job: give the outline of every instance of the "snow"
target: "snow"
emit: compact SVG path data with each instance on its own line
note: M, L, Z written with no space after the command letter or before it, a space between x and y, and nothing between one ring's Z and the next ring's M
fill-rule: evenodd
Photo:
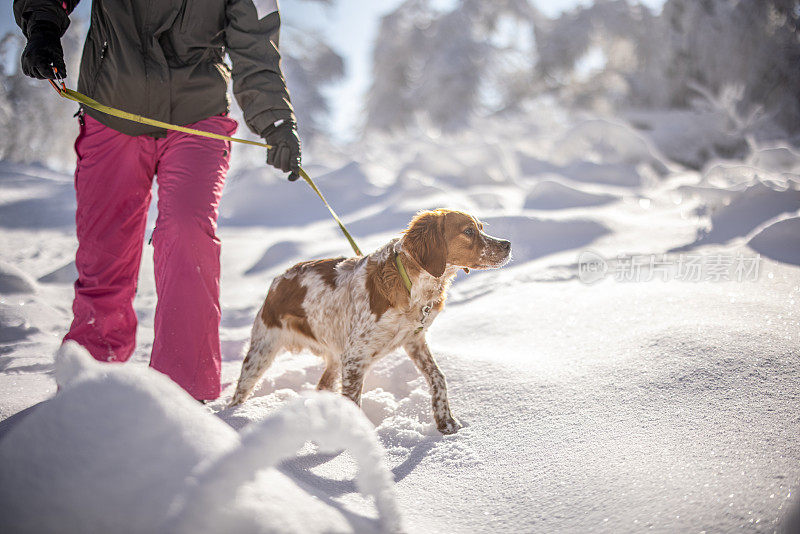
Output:
M262 467L275 465L284 458L288 458L301 449L307 440L312 440L318 445L318 454L322 455L347 451L355 460L359 470L354 485L363 495L373 496L378 515L378 527L381 531L392 532L401 530L402 526L391 476L383 462L383 451L368 421L355 405L345 402L341 396L330 393L316 393L290 403L270 418L249 427L243 434L240 448L229 452L207 467L197 476L179 519L181 532L217 532L228 529L239 531L255 531L269 524L277 531L307 532L313 528L305 516L297 517L292 511L302 509L294 499L288 499L290 514L281 513L280 507L260 511L261 521L249 520L249 524L237 523L237 515L242 515L239 510L248 507L236 499L236 491ZM316 518L319 531L330 531L329 518ZM274 515L289 515L293 525L281 525ZM231 502L220 506L220 496L234 497ZM365 524L360 524L357 531L365 532Z
M0 293L8 294L21 293L31 293L35 291L35 285L28 275L15 266L4 262L0 262Z
M756 183L747 186L741 191L737 191L723 201L722 205L712 206L711 227L708 232L703 234L697 243L724 243L739 236L745 236L763 222L783 214L797 211L800 206L800 184L794 180L785 186L776 188L775 184L766 184L758 182L756 177ZM783 248L790 248L790 243L785 243Z
M465 428L443 437L432 424L428 386L401 351L377 363L366 378L362 414L351 405L312 391L324 366L313 354L281 355L246 404L227 408L253 319L273 277L296 260L349 254L348 246L317 197L302 182L291 184L267 169L240 166L231 173L221 205L223 398L203 407L147 366L153 327L152 247L145 246L137 300L139 346L131 362L121 366L92 362L78 346L58 347L71 318L74 236L70 176L34 166L0 164L0 531L228 531L589 532L776 531L797 505L800 380L800 242L800 154L781 138L708 160L703 149L704 111L676 116L653 109L623 119L572 113L545 99L529 109L457 134L371 135L343 152L323 147L307 153L308 169L365 251L398 234L417 210L443 206L467 210L485 222L488 233L512 240L514 260L501 270L458 275L444 311L430 330L428 341L447 380L452 409ZM581 253L588 251L605 264L605 276L591 284L582 282ZM696 280L680 269L694 257L702 268ZM669 263L667 272L647 273L650 260ZM641 271L625 271L631 257L640 261ZM757 272L735 271L745 259ZM251 148L235 147L234 159Z
M800 265L800 217L788 217L772 223L757 232L748 242L748 246L764 256L780 262L796 265Z
M401 527L390 475L382 463L382 452L365 417L350 403L333 394L317 394L291 403L263 422L252 426L242 437L162 375L146 367L105 365L94 361L84 349L70 341L57 352L55 376L61 391L9 430L0 443L0 518L5 532L98 532L122 529L127 532L219 532L228 529L239 532L351 532L356 528L332 507L319 502L316 495L304 490L275 468L280 460L293 456L309 438L319 442L321 452L345 451L358 459L358 490L376 499L378 521L361 521L357 531L395 531ZM257 496L248 498L247 485L255 479L260 483ZM297 516L299 508L309 515Z
M588 193L568 186L555 181L545 180L536 185L526 198L524 206L525 209L539 209L548 210L563 209L573 207L585 207L606 204L617 199L614 195L605 195Z

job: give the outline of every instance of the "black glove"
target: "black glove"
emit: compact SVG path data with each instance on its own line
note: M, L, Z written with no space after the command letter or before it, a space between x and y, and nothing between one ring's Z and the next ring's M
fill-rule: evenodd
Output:
M57 67L60 77L66 77L66 68L60 38L61 33L59 28L56 24L46 21L37 21L28 31L29 35L26 47L22 52L21 61L23 73L30 77L41 79L52 79L56 77L52 67Z
M285 120L277 126L273 125L268 128L262 134L267 144L271 145L272 148L268 149L267 160L267 164L271 165L284 172L290 172L289 181L296 181L299 177L298 171L301 165L301 144L297 131L295 122L290 120Z

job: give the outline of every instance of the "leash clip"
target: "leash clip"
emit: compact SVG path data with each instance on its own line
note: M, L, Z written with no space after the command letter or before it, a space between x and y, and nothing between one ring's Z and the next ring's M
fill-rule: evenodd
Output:
M55 80L57 80L60 85L60 87L52 79L48 79L49 82L59 95L62 95L66 93L66 88L65 84L63 80L65 79L54 65L52 68L55 76Z
M432 310L432 305L428 304L428 305L422 307L422 318L421 322L424 324L425 322L428 318Z
M430 314L432 309L432 305L428 304L428 305L423 306L421 310L423 315L420 321L420 326L415 329L414 332L415 335L420 333L425 327L425 322L428 318Z

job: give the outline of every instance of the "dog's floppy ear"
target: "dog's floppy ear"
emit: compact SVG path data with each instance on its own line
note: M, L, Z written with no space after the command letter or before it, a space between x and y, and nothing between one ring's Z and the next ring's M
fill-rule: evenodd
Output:
M405 232L403 247L421 267L433 276L437 278L443 275L446 267L447 245L444 233L444 226L445 212L438 211L424 211L417 214L412 220Z

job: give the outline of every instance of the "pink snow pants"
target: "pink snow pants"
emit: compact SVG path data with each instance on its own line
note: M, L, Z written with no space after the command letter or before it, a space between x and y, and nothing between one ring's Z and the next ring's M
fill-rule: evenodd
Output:
M96 360L125 362L135 349L137 320L133 307L153 178L157 175L159 212L153 237L156 291L158 299L154 323L155 337L150 360L151 367L167 375L197 400L216 399L220 393L221 352L219 339L220 307L220 242L216 234L218 207L230 158L230 142L170 131L164 138L125 135L105 126L87 115L74 147L78 158L75 178L78 246L76 261L79 278L75 284L74 319L65 340L74 340L86 348ZM226 116L214 116L187 126L229 136L236 132L237 122Z

